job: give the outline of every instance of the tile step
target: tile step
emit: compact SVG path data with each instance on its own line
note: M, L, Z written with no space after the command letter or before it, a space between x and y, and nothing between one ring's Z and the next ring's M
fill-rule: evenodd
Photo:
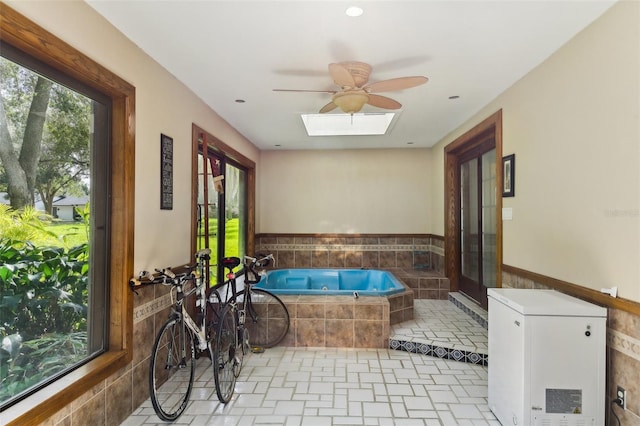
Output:
M481 350L465 350L447 346L446 342L437 344L417 341L408 341L390 336L389 344L391 349L405 351L443 359L469 363L485 366L488 366L488 353L485 353ZM487 311L475 302L463 294L457 292L453 292L449 294L449 300L456 308L460 309L486 330L488 327L488 318Z
M452 348L447 347L443 345L436 345L411 341L406 341L390 338L390 349L398 350L449 360L475 364L484 366L488 366L488 354L473 351L469 351Z
M455 306L461 309L471 317L483 327L483 328L488 329L488 315L487 311L483 308L476 302L465 295L461 293L457 292L449 292L448 298Z

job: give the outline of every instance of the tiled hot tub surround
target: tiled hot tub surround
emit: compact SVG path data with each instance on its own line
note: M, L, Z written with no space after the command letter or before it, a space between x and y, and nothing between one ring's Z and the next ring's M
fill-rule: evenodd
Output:
M290 316L290 330L281 345L296 347L339 347L362 348L382 348L389 347L389 326L413 319L413 291L409 288L402 292L389 296L361 296L357 298L350 296L324 295L281 295L280 297L288 308Z
M314 235L298 234L257 234L255 242L255 251L272 253L276 256L278 268L369 268L377 269L406 268L432 271L443 275L444 267L444 238L430 234L410 235L386 235L318 234Z
M393 273L407 288L405 292L384 298L375 297L345 298L326 296L299 296L283 297L291 313L291 331L283 344L293 346L389 347L389 326L413 319L414 298L447 299L449 290L449 280L443 276L444 242L443 238L431 235L367 235L333 234L308 235L296 234L257 234L256 239L255 253L274 253L277 269L290 268L365 268L387 270ZM383 319L362 318L363 306L382 308ZM338 311L333 307L337 304L343 307Z
M389 346L389 302L387 298L371 296L355 298L350 296L308 296L286 295L281 297L288 308L290 316L290 330L281 345L293 347L336 347L359 348L383 348Z
M413 292L412 298L447 300L450 287L448 278L444 277L444 238L428 234L411 236L401 235L392 236L360 235L341 234L336 235L257 234L255 253L273 253L276 258L276 268L365 268L389 270ZM392 317L400 315L392 307L391 312Z

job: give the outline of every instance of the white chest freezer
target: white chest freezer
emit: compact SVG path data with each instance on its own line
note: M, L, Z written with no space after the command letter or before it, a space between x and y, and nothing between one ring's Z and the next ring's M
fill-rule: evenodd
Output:
M505 289L488 289L488 397L489 407L502 425L587 426L599 426L604 424L606 404L605 397L606 347L606 309L553 290Z

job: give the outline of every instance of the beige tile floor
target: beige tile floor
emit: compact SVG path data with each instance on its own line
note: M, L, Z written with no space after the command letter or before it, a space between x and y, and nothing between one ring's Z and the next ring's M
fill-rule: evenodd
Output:
M487 368L480 365L424 355L405 350L379 349L306 348L276 347L259 354L249 354L237 383L234 396L227 405L220 404L216 398L210 364L204 359L199 360L197 379L188 410L174 423L193 425L375 425L379 426L396 425L500 425L487 407ZM482 354L486 349L486 330L473 321L468 322L466 315L450 301L416 300L416 319L392 327L392 339L472 351ZM148 399L122 424L127 426L164 424L154 412Z

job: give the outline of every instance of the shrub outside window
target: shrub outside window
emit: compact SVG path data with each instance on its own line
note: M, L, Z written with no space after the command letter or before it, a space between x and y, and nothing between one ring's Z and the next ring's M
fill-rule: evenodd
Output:
M109 99L64 76L56 78L58 74L14 49L3 48L0 64L0 118L2 125L0 146L0 269L0 408L9 405L104 351L107 314L104 306L107 278L103 259L106 255L108 189L106 172L109 160L107 142Z

